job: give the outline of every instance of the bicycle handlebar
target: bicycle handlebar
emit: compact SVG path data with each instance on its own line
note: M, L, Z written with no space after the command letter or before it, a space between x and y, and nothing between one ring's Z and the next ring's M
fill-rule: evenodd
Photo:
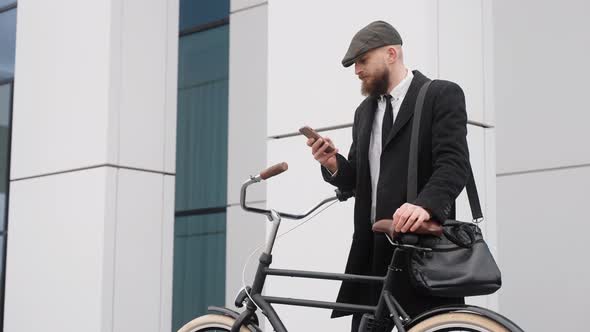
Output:
M288 169L288 164L284 162L274 165L262 171L259 175L249 177L251 178L242 184L240 198L240 204L243 210L255 213L264 214L270 217L272 211L246 206L246 191L248 186L254 183L269 179L270 177L281 174ZM308 216L320 207L329 202L336 200L345 201L354 195L354 191L347 191L343 192L337 189L336 190L336 195L330 197L323 200L305 213L301 215L299 215L281 212L276 212L282 217L293 219L302 219Z

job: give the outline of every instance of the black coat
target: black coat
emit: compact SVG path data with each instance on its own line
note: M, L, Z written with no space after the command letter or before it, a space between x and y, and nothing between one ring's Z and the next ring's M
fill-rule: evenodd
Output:
M431 84L425 98L419 138L418 179L418 197L410 203L421 206L431 212L433 219L441 221L454 217L454 201L466 184L469 173L469 156L466 138L467 122L464 95L459 85L449 81L435 80ZM353 127L353 141L347 158L337 154L339 172L333 177L322 166L322 174L326 181L342 189L356 191L354 213L354 234L345 273L385 276L394 249L383 234L374 234L371 230L370 216L371 206L371 187L368 154L371 130L377 103L376 97L367 97L356 110ZM401 205L407 202L407 172L409 156L409 147L412 128L411 121L419 88L429 79L419 72L414 70L414 77L403 101L388 139L382 150L380 172L377 190L376 220L390 218ZM446 299L418 296L412 289L406 276L396 281L394 295L410 315L415 315L427 309L443 304L462 303L464 299ZM343 281L338 297L338 302L376 305L381 287ZM342 316L348 313L334 311L332 317Z

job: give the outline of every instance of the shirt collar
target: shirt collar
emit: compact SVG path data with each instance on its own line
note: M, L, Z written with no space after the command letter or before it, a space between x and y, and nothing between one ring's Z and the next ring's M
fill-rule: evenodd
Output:
M408 69L406 75L399 84L395 87L393 89L390 93L390 94L394 100L398 100L403 97L404 97L408 90L412 80L414 76L411 70ZM379 99L383 99L383 94Z

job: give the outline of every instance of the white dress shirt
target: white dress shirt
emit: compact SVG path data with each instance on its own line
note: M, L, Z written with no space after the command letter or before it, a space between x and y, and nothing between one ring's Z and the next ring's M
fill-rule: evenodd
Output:
M377 188L380 170L380 161L382 149L382 126L386 105L386 100L384 96L381 96L378 101L377 110L376 108L371 134L368 154L370 170L372 194L371 215L371 223L375 223L376 212ZM409 69L405 78L390 92L393 111L393 118L394 124L401 105L413 78L413 73Z

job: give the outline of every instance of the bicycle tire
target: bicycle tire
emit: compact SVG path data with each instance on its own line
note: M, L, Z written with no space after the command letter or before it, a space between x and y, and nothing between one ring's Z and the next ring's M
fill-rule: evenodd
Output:
M220 332L230 331L233 324L234 324L235 320L234 318L228 316L213 314L208 314L196 318L192 320L179 329L178 332L213 332L222 331ZM239 332L249 332L251 331L247 328L243 326L239 328Z
M511 332L501 324L487 317L473 313L461 312L452 312L436 315L424 320L411 328L408 332L435 332L458 331L481 332Z

